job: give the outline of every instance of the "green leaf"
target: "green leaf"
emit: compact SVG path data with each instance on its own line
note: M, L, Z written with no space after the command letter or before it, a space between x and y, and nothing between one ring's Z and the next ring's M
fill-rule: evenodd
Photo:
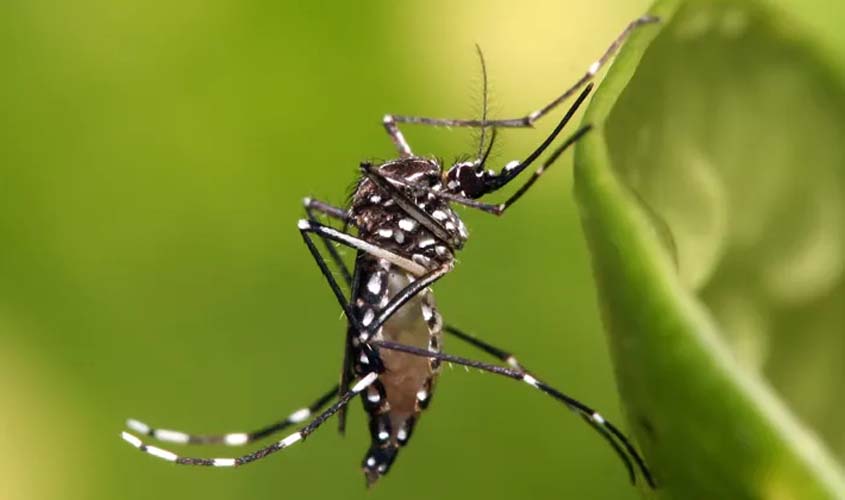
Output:
M576 148L575 186L623 403L634 434L659 484L655 495L668 498L791 498L845 498L845 483L840 466L782 402L768 380L771 359L778 349L777 334L821 344L843 333L845 246L845 157L845 88L820 51L781 14L762 3L752 2L658 0L652 11L663 22L638 29L622 50L590 104L584 119L596 127Z

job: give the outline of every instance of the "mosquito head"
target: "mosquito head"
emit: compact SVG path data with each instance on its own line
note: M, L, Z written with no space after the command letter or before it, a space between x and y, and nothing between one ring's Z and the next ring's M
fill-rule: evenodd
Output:
M496 175L495 173L489 170L484 170L482 164L477 160L471 161L464 161L456 163L448 169L445 175L446 190L452 193L474 199L479 198L491 191L491 184Z
M463 161L457 162L448 169L445 175L446 191L473 199L479 198L501 187L497 174L493 171L483 169L495 142L496 136L496 129L492 128L491 138L484 152L479 151L479 157L471 161Z

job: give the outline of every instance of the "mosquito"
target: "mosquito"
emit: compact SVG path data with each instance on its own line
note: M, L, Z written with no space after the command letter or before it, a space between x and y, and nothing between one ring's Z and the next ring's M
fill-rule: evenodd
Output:
M467 228L451 206L462 205L496 215L505 214L561 155L590 130L590 125L581 126L552 151L521 187L502 203L488 203L477 200L510 184L549 149L593 89L592 78L608 62L634 29L659 20L654 16L643 16L631 22L576 83L543 108L515 119L488 119L486 102L486 67L480 51L485 97L481 120L468 120L386 115L382 123L398 152L398 158L377 165L367 162L360 163L360 177L346 209L306 197L304 201L306 217L297 224L304 241L347 318L345 352L340 381L307 407L295 411L285 419L254 431L202 436L150 426L137 420L127 420L127 427L139 434L170 443L246 445L312 419L297 431L259 450L234 458L199 458L182 456L144 442L129 431L121 433L124 440L141 451L180 465L234 467L253 463L307 438L336 413L343 433L347 405L359 395L368 416L371 444L361 464L369 487L389 472L401 448L408 444L420 416L430 404L442 362L473 368L514 379L542 392L577 414L609 444L624 464L633 484L638 472L652 489L656 484L640 453L620 430L591 407L559 391L524 368L513 355L442 321L430 286L454 269L455 255L468 239ZM398 124L479 128L482 136L474 160L458 162L445 169L436 159L414 155ZM507 163L499 172L484 169L499 128L528 128L574 95L575 99L551 133L523 159ZM444 333L471 345L500 361L503 365L482 362L441 352ZM339 244L355 250L355 266L350 272L335 246ZM332 261L349 290L349 298L329 267ZM320 222L317 215L336 220L341 229ZM329 257L324 257L315 240L321 241ZM484 139L489 128L490 140Z

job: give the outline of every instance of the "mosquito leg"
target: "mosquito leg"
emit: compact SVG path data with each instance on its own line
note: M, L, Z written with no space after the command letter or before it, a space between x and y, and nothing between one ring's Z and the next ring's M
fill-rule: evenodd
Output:
M305 238L309 232L317 235L317 236L326 238L356 249L361 250L375 257L383 259L417 276L422 276L429 271L425 267L411 260L344 232L324 225L303 219L298 222L298 227Z
M325 261L308 234L313 233L331 240L339 242L381 258L415 275L424 277L432 272L419 264L348 234L323 225L305 220L300 220L298 224L304 241L337 299L347 318L356 330L367 338L400 306L414 295L406 296L400 304L391 308L389 314L380 316L379 321L376 325L370 325L375 315L366 315L359 319L354 313L348 301ZM421 279L411 284L408 289L426 280ZM391 303L403 296L399 294ZM388 304L385 309L390 308L392 304ZM415 293L419 293L420 288Z
M288 447L306 438L322 425L325 421L344 407L357 395L377 380L378 376L377 372L370 372L359 380L352 388L339 398L337 402L318 415L307 425L296 432L275 443L249 454L234 458L207 458L181 457L172 452L153 446L144 444L138 437L127 432L122 433L122 438L130 444L141 451L171 462L182 465L190 465L224 467L232 467L244 465L264 458L272 454Z
M605 51L600 58L590 65L588 69L574 84L553 100L539 109L521 117L506 119L487 120L435 118L397 115L386 115L385 120L385 127L387 128L388 120L392 128L398 132L397 123L403 123L433 126L458 127L471 127L475 128L488 127L503 127L518 128L531 127L534 122L547 114L563 102L578 92L581 88L592 80L598 72L613 56L631 33L639 26L660 21L657 17L647 15L630 22ZM394 142L399 148L399 143L394 137Z
M369 330L373 332L383 325L398 309L427 287L453 270L453 265L449 264L430 271L425 271L419 278L397 293L379 313L379 318L374 324L370 323ZM305 234L306 230L302 228L302 222L313 224L314 231L319 235L325 234L321 230L330 229L351 239L358 239L353 237L319 224L315 224L308 221L300 221L300 228L307 244L322 271L325 265L324 274L333 290L337 290L338 299L346 312L349 303L340 291L339 286L325 264L325 261ZM343 269L344 275L350 275L349 283L351 280L351 275L343 262L338 260L339 267ZM384 258L390 262L390 260L379 254L373 254L377 257ZM337 238L326 236L330 240L339 241ZM414 265L426 269L413 261L409 261ZM350 310L346 317L354 317ZM360 240L361 243L365 243L370 246L375 246ZM358 331L363 331L367 328L358 328ZM358 248L363 251L368 251L363 248ZM380 253L387 251L379 249ZM348 244L344 240L340 243ZM366 327L369 325L360 325ZM410 269L405 269L412 272Z
M393 115L388 114L383 117L383 124L394 145L402 158L409 157L413 155L409 145L405 139L401 131L398 127L397 122Z
M580 414L581 418L589 425L597 431L613 449L625 466L628 472L629 478L632 484L636 484L636 473L633 465L624 448L605 427L586 415ZM654 488L655 486L648 470L644 469L643 473L650 487ZM639 460L635 454L635 460Z
M524 373L529 373L527 369L520 364L514 355L509 352L496 347L483 341L452 326L446 325L444 331L468 343L489 354L499 360ZM596 422L582 414L581 415L586 423L596 429L614 449L627 468L632 482L635 480L633 466L625 451L613 438L605 429L600 428Z
M341 221L348 225L350 221L346 211L340 208L321 201L306 197L303 201L308 220L313 223L319 223L314 212L320 212L330 217ZM347 285L351 285L352 280L352 276L337 250L330 240L321 236L320 238L331 259L340 270L342 276Z
M304 242L326 280L348 320L353 325L357 331L361 331L363 328L359 319L352 310L348 301L321 254L307 232L304 227L311 228L313 223L304 220L300 220L300 229Z
M189 434L179 431L157 428L153 428L142 422L132 419L127 420L126 424L128 428L142 435L151 437L159 441L183 444L223 444L231 446L241 446L265 438L288 427L305 421L322 408L337 395L339 386L335 386L309 406L295 411L282 420L251 432L240 432L212 435Z
M432 284L453 270L454 262L450 262L429 272L425 275L417 279L395 294L385 306L377 313L377 318L374 310L370 315L369 311L365 313L361 322L365 329L359 331L361 340L365 342L394 314L400 308L413 298Z
M350 222L347 212L343 209L322 201L313 199L309 197L303 198L303 204L308 215L315 218L312 212L320 212L334 219L336 219L346 223Z
M309 235L314 234L349 246L383 259L417 276L424 276L429 272L426 268L410 260L377 246L338 230L321 224L302 219L297 223L306 245L333 292L339 304L350 322L355 327L356 331L362 332L367 330L360 319L354 314L347 299L333 275L326 262Z
M592 422L591 426L608 440L618 440L618 444L613 448L618 451L622 447L633 459L649 485L654 488L655 484L652 476L643 459L625 435L614 425L605 419L597 412L583 403L559 391L529 374L522 371L468 359L448 354L435 352L411 346L385 341L369 341L370 346L402 352L418 356L435 359L478 369L524 382L560 402L588 422ZM625 455L621 455L629 471L631 470L630 462Z
M446 333L450 334L459 339L470 344L493 357L517 370L524 372L526 371L513 354L509 352L496 347L451 325L445 325L443 329Z
M338 386L338 391L342 387L348 387L350 382L354 377L352 366L352 348L350 336L346 335L344 337L344 354L341 368L340 383ZM338 431L341 435L345 435L346 421L346 416L348 407L343 407L338 412ZM338 392L337 396L341 396Z
M336 297L348 319L363 340L367 340L400 308L415 296L453 269L455 263L451 262L432 270L428 270L424 267L412 261L335 229L300 219L299 226L303 239ZM419 277L400 291L379 311L369 310L362 314L361 319L356 316L321 254L309 237L309 232L352 246L389 262ZM373 283L375 289L387 284ZM423 272L414 273L415 269Z
M343 222L345 227L349 225L351 221L346 210L318 200L307 197L303 201L308 220L313 224L319 224L315 212L321 213L329 217ZM346 389L354 376L351 367L351 353L352 345L348 336L344 336L344 355L341 370L340 383L337 387L337 397L341 396L341 391ZM334 264L340 271L342 278L350 289L353 285L353 278L352 274L340 255L337 249L328 238L320 236L325 248ZM338 431L342 436L345 432L347 406L338 410Z

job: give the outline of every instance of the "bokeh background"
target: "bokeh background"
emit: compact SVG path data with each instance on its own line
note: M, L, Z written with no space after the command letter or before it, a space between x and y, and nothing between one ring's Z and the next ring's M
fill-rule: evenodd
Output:
M367 494L359 468L369 438L359 403L353 404L346 438L339 437L332 422L304 444L238 471L178 468L135 452L117 437L131 415L159 426L206 432L245 430L284 416L318 395L337 380L345 321L295 229L305 194L342 204L361 159L389 159L394 152L379 123L384 112L475 117L481 108L480 71L473 44L478 41L487 55L495 116L520 114L544 104L585 69L629 20L646 11L648 1L446 2L348 2L329 5L260 1L107 1L57 2L10 0L0 4L0 499L190 498L636 498L623 469L610 449L577 419L520 383L446 368L433 403L389 476ZM573 199L568 157L503 219L464 211L472 236L455 272L437 285L438 301L447 320L515 352L536 372L628 427L621 419L585 247ZM845 48L841 8L831 1L813 0L798 8L778 1L831 47ZM453 159L476 148L472 132L404 128L415 151ZM503 132L493 157L501 163L523 156L553 123L541 123L537 130ZM191 454L230 457L234 450L191 448ZM453 341L449 351L482 357Z

